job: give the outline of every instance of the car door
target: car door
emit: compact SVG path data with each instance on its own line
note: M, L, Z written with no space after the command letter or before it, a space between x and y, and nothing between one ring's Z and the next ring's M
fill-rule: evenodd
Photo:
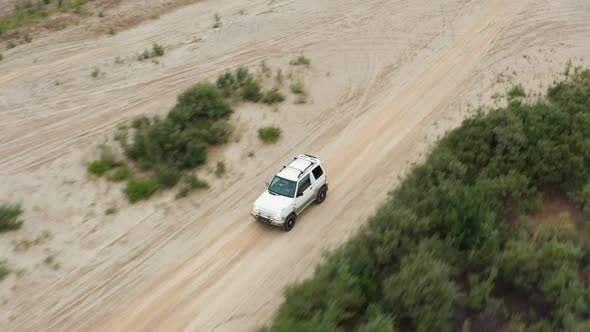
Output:
M296 213L300 213L313 199L313 193L314 193L313 189L312 180L309 174L304 177L298 182L296 198L295 199L295 209Z

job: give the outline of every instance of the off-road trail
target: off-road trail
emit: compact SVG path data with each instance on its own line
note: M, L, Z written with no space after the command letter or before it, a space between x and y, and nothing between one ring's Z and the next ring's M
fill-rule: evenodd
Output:
M269 321L281 301L286 285L311 275L324 250L342 242L357 230L413 162L419 161L435 138L459 123L475 105L492 104L494 92L505 92L512 83L523 82L532 98L560 75L567 59L579 64L590 57L590 2L583 0L546 1L542 0L291 0L265 1L212 0L196 2L116 35L72 40L67 29L3 53L0 71L0 198L22 201L26 211L24 231L31 237L46 228L55 233L50 243L10 259L28 268L22 278L12 277L0 285L0 331L251 331ZM176 201L172 191L133 205L126 204L119 186L87 178L83 162L92 159L99 143L111 139L118 122L140 114L161 115L173 106L176 96L190 85L242 64L256 66L262 61L304 79L311 102L296 106L290 98L275 112L266 106L248 105L237 107L232 119L240 135L233 142L210 153L210 166L223 157L230 170L222 180L211 177L211 188ZM331 186L326 202L305 210L290 233L255 223L248 213L254 200L281 165L298 153L310 153L323 160ZM260 144L255 130L266 123L280 126L285 134L275 146ZM135 56L154 42L163 43L168 52L157 63L137 61ZM302 52L313 62L309 68L289 67L289 61ZM62 263L57 272L38 264L50 252ZM121 210L114 216L104 216L104 210L115 201ZM213 13L220 13L222 28L212 29ZM0 253L11 258L10 236ZM91 78L92 68L99 68L103 74Z

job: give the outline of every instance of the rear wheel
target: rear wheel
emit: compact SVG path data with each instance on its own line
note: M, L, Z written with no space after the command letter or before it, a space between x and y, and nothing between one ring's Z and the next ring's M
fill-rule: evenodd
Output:
M291 230L294 226L296 221L296 215L293 213L286 218L286 219L283 226L285 231L287 232Z
M327 195L327 190L326 186L322 186L319 191L318 193L315 202L318 204L322 204L325 199Z

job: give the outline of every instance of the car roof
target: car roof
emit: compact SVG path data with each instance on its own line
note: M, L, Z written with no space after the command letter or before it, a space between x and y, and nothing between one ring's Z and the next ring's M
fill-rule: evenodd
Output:
M316 158L308 155L300 155L295 158L280 171L279 171L277 175L288 180L294 181L298 181L300 177L306 174L314 168L311 166L319 165L320 161Z

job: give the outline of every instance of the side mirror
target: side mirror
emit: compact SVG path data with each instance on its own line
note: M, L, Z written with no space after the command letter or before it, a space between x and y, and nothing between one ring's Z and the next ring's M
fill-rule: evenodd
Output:
M302 194L304 193L300 192L298 194L297 192L297 197L300 197L304 195Z

